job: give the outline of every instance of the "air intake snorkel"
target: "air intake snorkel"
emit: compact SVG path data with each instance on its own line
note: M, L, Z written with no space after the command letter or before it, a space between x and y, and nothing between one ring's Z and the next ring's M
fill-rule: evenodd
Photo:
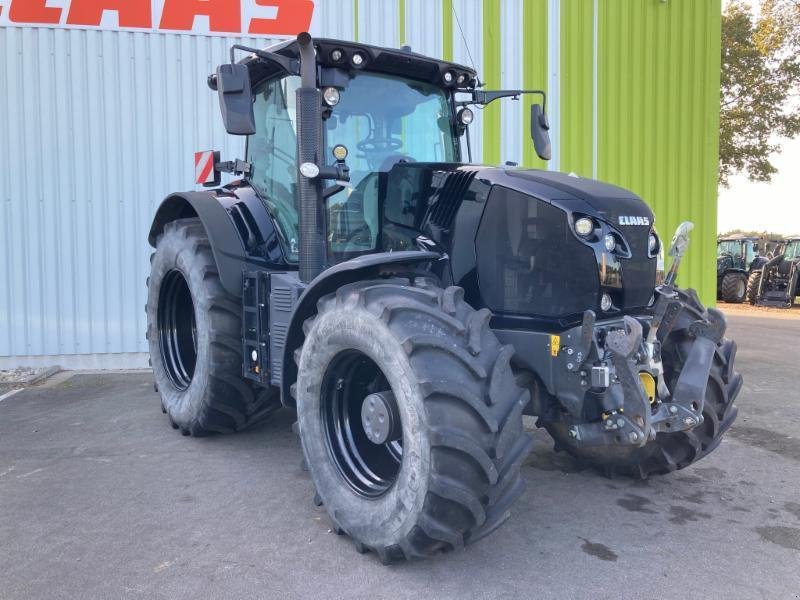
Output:
M323 212L323 196L320 178L307 176L302 173L301 165L319 165L322 139L321 94L316 84L317 76L316 54L311 35L305 31L297 36L300 58L301 87L296 90L297 110L297 169L300 248L299 257L299 275L302 282L308 283L323 270L325 259L325 224Z

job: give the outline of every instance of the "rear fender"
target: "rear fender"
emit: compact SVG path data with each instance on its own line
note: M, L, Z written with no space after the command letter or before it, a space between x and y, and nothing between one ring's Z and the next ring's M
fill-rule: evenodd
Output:
M295 402L290 392L290 388L297 378L297 366L294 360L294 353L304 343L303 323L316 313L318 299L335 291L346 284L389 276L407 276L424 272L440 275L446 261L439 253L428 251L400 251L398 252L385 252L361 256L338 264L324 271L309 283L297 302L288 327L284 349L281 376L281 397L284 405L293 406Z
M158 238L167 223L178 219L199 217L206 231L218 269L221 282L227 292L237 297L241 297L242 273L246 266L247 255L244 243L232 219L215 192L183 192L170 195L159 206L150 229L148 240L151 246L155 247Z

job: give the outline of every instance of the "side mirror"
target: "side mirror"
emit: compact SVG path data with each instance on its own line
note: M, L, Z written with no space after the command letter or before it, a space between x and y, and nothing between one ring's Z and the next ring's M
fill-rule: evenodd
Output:
M246 65L240 64L223 64L218 67L216 75L216 82L220 107L225 128L230 135L250 135L256 133L252 93L248 69Z
M537 155L544 160L551 160L551 143L549 135L549 123L547 117L540 104L535 103L531 105L531 136Z

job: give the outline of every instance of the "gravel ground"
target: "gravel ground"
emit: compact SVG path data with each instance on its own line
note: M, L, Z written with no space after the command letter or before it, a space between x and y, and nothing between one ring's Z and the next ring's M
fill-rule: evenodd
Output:
M0 383L18 383L23 384L32 379L45 372L47 368L18 367L10 370L0 370Z
M800 599L800 404L796 398L800 321L729 315L729 334L739 342L737 366L746 379L738 402L739 418L717 450L698 464L674 474L645 481L607 479L554 451L546 433L534 431L536 448L522 468L528 486L507 524L493 535L464 550L423 562L384 567L371 554L358 555L349 540L333 533L324 507L314 507L311 481L300 468L301 449L291 429L294 414L284 410L260 429L229 436L186 438L171 429L160 409L150 373L58 376L0 402L0 598L92 599L97 598L190 599L203 598L411 598L565 598Z

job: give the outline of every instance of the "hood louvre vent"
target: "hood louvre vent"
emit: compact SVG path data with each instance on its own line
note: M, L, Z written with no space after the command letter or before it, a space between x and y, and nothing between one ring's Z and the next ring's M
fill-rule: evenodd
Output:
M476 171L455 171L446 174L443 182L434 196L429 207L426 221L444 229L449 229L452 225L465 194L475 176Z

